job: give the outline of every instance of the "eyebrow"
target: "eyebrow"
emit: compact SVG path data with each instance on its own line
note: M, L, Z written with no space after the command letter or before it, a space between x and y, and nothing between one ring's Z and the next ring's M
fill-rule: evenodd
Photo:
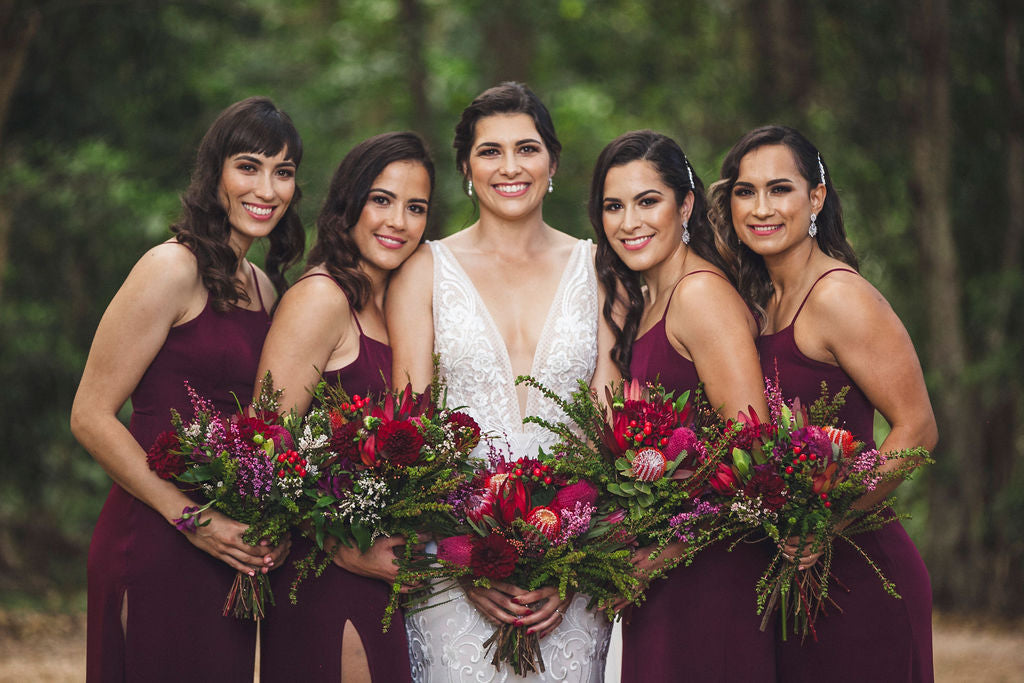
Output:
M536 144L542 144L541 141L533 138L527 138L516 141L513 146L519 146L525 144L531 143ZM502 145L497 142L481 142L475 147L478 149L484 147L499 147Z
M375 192L379 193L384 194L394 199L397 199L397 195L393 192L389 190L382 188L378 188L374 187L369 190L369 193L373 193ZM429 206L429 202L427 199L419 198L414 198L409 200L410 203L420 203L425 204Z
M241 154L234 157L234 161L247 161L254 164L263 165L264 161L263 159L247 154ZM285 160L275 165L275 168L280 168L286 166L294 168L296 165L293 160Z
M656 189L650 189L644 190L637 194L633 196L633 200L638 200L649 194L655 194L659 196L663 196L663 193ZM605 196L603 201L606 202L612 201L621 203L621 200L609 196Z
M793 184L792 180L788 178L780 178L776 179L773 179L764 184L769 187L780 184L784 183L788 183ZM737 186L751 187L755 186L751 183L746 181L739 181L739 180L734 183L734 187Z

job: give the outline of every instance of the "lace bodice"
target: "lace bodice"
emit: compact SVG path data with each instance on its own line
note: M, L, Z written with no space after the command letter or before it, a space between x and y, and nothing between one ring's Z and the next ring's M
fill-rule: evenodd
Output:
M535 455L539 446L552 446L555 436L534 424L523 425L509 354L490 312L452 252L440 242L429 242L434 261L433 288L434 351L440 355L440 370L447 383L449 406L464 406L486 432L496 437L496 448L506 446L512 457ZM543 682L600 683L603 679L611 626L605 617L586 610L587 597L577 594L556 630L540 642L547 672L524 679L513 674L507 666L496 672L483 645L495 630L457 588L433 596L429 602L436 606L406 617L413 677L415 683L462 682L484 683ZM536 348L530 373L564 398L577 388L579 379L590 380L597 361L598 290L589 241L580 241L574 248L563 273ZM565 419L556 405L531 388L527 396L526 413L557 422ZM489 446L482 444L473 455L484 458Z
M499 437L506 436L514 457L535 455L537 447L551 442L553 435L537 425L522 423L510 357L495 322L468 276L449 249L440 242L430 242L434 263L433 301L434 351L440 355L440 370L447 383L449 405L465 406L486 432ZM597 356L598 295L590 242L581 240L574 248L566 266L540 335L530 373L558 395L567 396L575 390L579 379L589 380L594 372ZM526 415L535 415L556 423L565 417L555 404L531 387L527 393Z

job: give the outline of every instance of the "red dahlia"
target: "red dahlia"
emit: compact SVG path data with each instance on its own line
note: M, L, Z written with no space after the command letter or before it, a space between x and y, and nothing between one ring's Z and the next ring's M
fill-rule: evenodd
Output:
M339 454L341 458L357 462L361 459L357 441L360 424L358 421L352 421L344 424L334 430L330 440L330 446L331 450Z
M179 440L175 432L165 431L158 435L157 439L147 452L147 464L160 478L169 480L185 471L186 465L182 456L174 451L180 448Z
M512 545L503 537L497 534L490 534L474 543L470 558L470 566L475 576L498 580L504 579L510 576L514 570L518 554Z
M375 447L377 455L397 465L410 465L418 459L424 441L418 430L411 422L394 420L383 425L377 431Z
M479 426L475 420L466 413L458 412L450 414L448 420L456 429L458 436L458 446L460 449L464 447L473 448L479 441L481 431Z

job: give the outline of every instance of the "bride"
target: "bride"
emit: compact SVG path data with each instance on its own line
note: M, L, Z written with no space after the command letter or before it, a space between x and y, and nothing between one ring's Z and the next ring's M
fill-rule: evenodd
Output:
M394 383L401 385L409 378L416 390L424 389L432 377L432 353L439 353L442 376L446 379L449 405L465 406L508 457L535 456L539 446L551 445L552 436L536 425L522 425L524 415L538 415L557 422L564 417L555 405L535 391L513 385L516 375L531 374L560 395L567 396L582 377L598 387L618 377L608 355L612 333L598 320L602 298L595 278L592 243L571 237L543 223L542 200L552 189L560 148L549 113L534 93L521 84L508 82L483 92L464 110L455 131L456 166L465 177L467 194L479 202L480 220L460 232L420 248L393 279L387 301L387 319L394 355ZM506 667L496 672L482 645L498 623L516 624L540 635L546 673L529 677L530 681L602 682L611 627L605 616L586 610L586 596L570 596L561 602L554 587L529 592L509 584L496 583L490 590L466 584L434 598L440 604L406 619L415 681L522 681ZM487 445L481 445L473 456L486 457Z

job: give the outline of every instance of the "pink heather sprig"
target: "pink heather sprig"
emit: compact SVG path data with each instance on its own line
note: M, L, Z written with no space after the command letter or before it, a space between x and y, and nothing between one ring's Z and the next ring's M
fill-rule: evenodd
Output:
M584 501L576 501L572 508L564 508L560 511L561 523L561 530L553 544L557 546L562 545L574 538L587 532L590 527L592 516L597 510L596 506Z
M765 395L769 410L772 424L778 424L780 420L784 403L783 397L779 385L767 376L765 379Z
M237 474L237 489L240 496L261 500L271 492L273 477L273 469L272 464L262 451L255 451L245 454L240 454L237 458L238 467Z
M224 421L220 419L212 419L207 428L205 436L205 441L213 453L218 453L225 448L227 444L228 436Z
M850 471L854 473L864 472L874 469L883 463L885 459L877 449L871 449L863 451L856 456L850 467Z
M690 511L680 513L670 519L669 522L670 526L676 529L675 533L678 539L682 541L692 541L694 537L691 530L691 525L696 522L706 517L718 514L722 509L722 505L713 504L705 500L699 500L694 508Z
M202 412L216 412L212 401L211 401L199 395L190 384L187 380L184 383L191 404L196 415Z
M488 443L488 451L487 456L489 469L492 471L497 471L502 464L506 461L506 459L502 452L495 446L495 440L490 440ZM506 436L505 434L507 444L507 433Z

